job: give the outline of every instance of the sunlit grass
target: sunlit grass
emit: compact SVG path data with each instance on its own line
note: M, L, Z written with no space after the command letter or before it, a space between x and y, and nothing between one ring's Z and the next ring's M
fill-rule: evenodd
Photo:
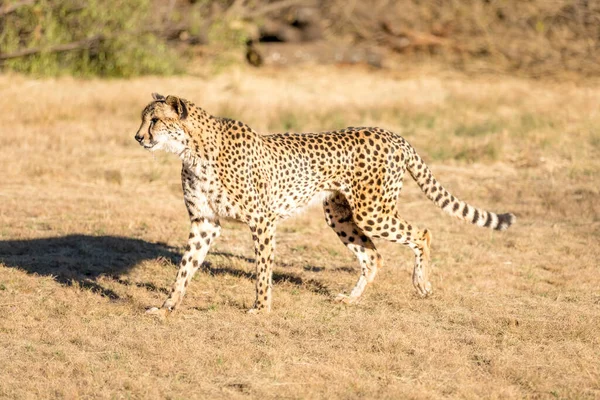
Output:
M401 80L358 70L317 68L298 71L239 70L208 78L148 78L125 81L30 80L19 76L0 76L2 115L0 145L0 361L0 397L13 398L261 398L522 398L526 397L593 398L600 396L600 341L598 242L600 236L599 157L600 96L588 88L501 78L490 81L426 77ZM254 299L254 251L249 230L241 225L223 221L223 232L190 286L181 310L163 322L144 315L146 307L161 305L174 279L189 224L181 193L179 161L171 155L146 153L134 140L141 110L154 92L182 95L218 115L240 119L262 132L331 130L350 125L379 126L402 134L428 162L438 180L455 195L475 205L498 212L514 212L520 219L507 233L485 230L448 218L427 200L407 175L397 212L411 223L433 231L432 272L434 295L427 300L416 297L411 283L412 251L393 243L377 242L386 264L357 306L345 307L330 301L339 292L348 293L359 276L358 264L325 223L318 205L278 226L273 312L263 317L245 314Z

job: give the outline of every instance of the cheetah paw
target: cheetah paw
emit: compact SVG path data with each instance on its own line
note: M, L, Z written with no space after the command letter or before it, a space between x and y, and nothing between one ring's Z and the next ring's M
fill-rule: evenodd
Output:
M247 311L247 314L265 314L270 312L270 309L266 308L263 308L261 309L253 307Z
M163 308L152 307L145 311L147 315L152 315L157 316L161 318L165 318L172 310L171 309Z
M430 296L433 292L431 283L429 282L424 283L426 284L419 284L415 285L416 290L418 295L423 298Z
M358 302L359 298L360 297L355 297L349 296L341 293L337 295L337 296L334 300L335 302L347 304L355 304Z

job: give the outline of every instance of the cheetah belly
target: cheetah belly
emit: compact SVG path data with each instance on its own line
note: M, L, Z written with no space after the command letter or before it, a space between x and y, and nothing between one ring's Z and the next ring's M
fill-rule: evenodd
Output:
M215 214L220 217L226 219L235 220L239 220L240 214L238 209L229 199L227 195L224 190L220 190L211 197L209 199L209 204Z
M291 217L302 213L307 209L313 206L322 204L325 199L331 196L333 192L329 190L323 190L315 194L302 197L299 199L295 199L291 196L286 196L282 201L277 203L274 210L279 217L283 219Z

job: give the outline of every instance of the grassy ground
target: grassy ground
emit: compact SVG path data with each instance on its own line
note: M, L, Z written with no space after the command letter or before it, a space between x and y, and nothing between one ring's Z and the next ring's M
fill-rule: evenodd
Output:
M458 76L417 74L402 77L353 69L311 69L287 72L236 70L211 78L148 78L125 81L30 80L19 76L0 76L0 397L7 398L259 398L478 398L600 398L600 202L600 91L598 86L540 83L505 78L473 79ZM434 233L432 280L434 297L417 299L411 284L412 253L396 244L379 243L387 264L358 305L347 307L330 301L339 292L348 293L359 274L356 262L326 225L317 207L279 226L273 312L267 316L245 315L253 300L253 249L247 228L229 223L208 257L205 271L197 275L179 312L163 321L144 315L145 308L161 304L174 279L178 258L187 237L188 221L181 194L178 161L171 156L144 152L133 139L140 113L153 91L190 98L214 114L239 118L263 131L318 130L354 125L378 125L402 133L424 156L441 182L462 199L493 211L516 213L518 225L500 234L449 219L422 195L414 183L407 183L399 202L402 216Z

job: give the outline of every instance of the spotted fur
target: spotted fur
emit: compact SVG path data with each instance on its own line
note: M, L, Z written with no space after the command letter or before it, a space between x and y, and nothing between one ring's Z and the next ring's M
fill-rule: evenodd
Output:
M191 220L191 228L188 242L173 289L161 308L152 308L150 312L165 313L174 309L180 304L190 280L202 263L210 246L220 234L220 217L244 222L249 226L255 246L257 279L255 304L251 311L269 311L271 307L272 277L276 223L292 214L322 192L328 194L323 203L326 221L350 251L356 255L361 267L359 280L349 295L339 295L338 300L349 303L357 301L383 265L383 261L372 240L378 237L405 245L414 251L413 285L421 296L432 293L427 271L432 235L427 229L422 230L398 216L396 204L406 170L413 177L427 197L448 214L479 226L500 230L508 228L515 220L514 214L497 214L474 207L456 198L440 185L412 146L401 136L380 128L348 128L337 131L317 133L260 135L242 122L213 116L191 102L177 97L153 94L154 100L142 112L142 123L135 137L142 146L152 151L163 150L177 154L182 161L182 183L185 203Z

